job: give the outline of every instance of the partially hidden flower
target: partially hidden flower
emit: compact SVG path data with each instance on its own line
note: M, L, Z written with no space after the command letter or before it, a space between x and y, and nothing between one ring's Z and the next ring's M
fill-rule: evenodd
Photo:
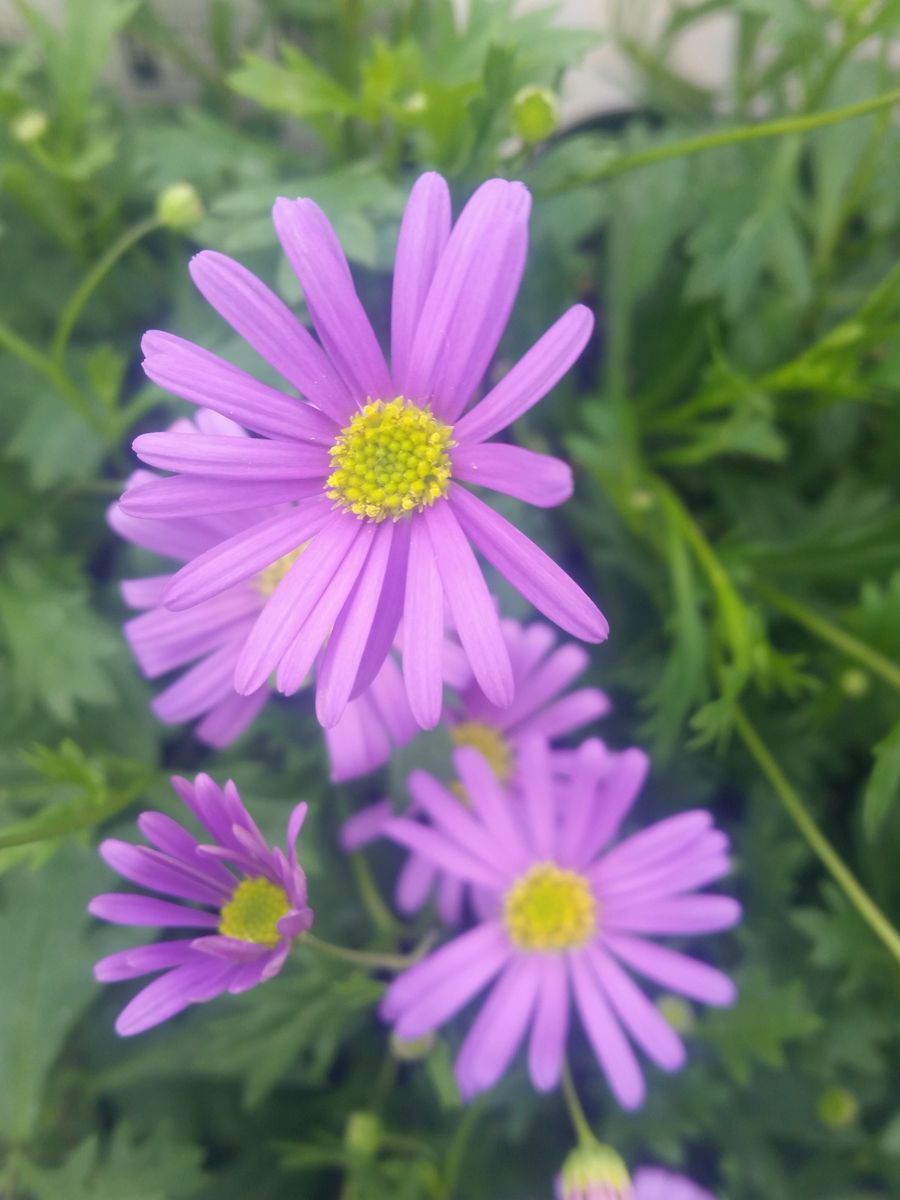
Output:
M604 640L608 624L591 600L541 549L469 490L474 483L543 507L561 503L572 493L571 469L556 458L489 440L540 400L572 365L589 338L594 318L579 304L567 311L478 404L471 405L507 322L526 259L529 194L521 183L491 180L478 189L451 230L449 190L440 175L425 174L412 189L400 231L393 285L390 371L357 295L346 259L326 216L310 199L277 200L273 216L278 237L301 283L318 342L268 288L239 264L218 253L202 252L191 261L192 278L211 305L300 395L271 388L204 349L171 334L153 331L144 337L145 371L153 381L184 399L219 412L258 436L246 439L161 432L140 435L133 446L144 463L175 474L128 488L121 505L130 516L163 520L260 509L259 519L192 555L162 592L162 603L173 611L192 610L307 546L272 593L245 640L233 675L237 692L253 695L274 672L278 689L290 695L300 687L323 646L317 674L317 714L323 726L335 725L350 699L371 684L393 643L402 617L402 670L412 714L423 728L438 723L442 704L441 647L445 603L477 681L492 703L502 707L513 700L513 672L496 611L474 552L478 551L536 608L569 633L590 643ZM272 504L289 504L287 511L267 515Z
M609 1147L593 1141L576 1147L567 1158L555 1187L556 1200L717 1200L713 1195L686 1177L660 1168L647 1166L639 1168L632 1179L623 1161L617 1153Z
M287 822L287 850L269 848L230 780L220 789L209 776L200 773L193 782L173 777L173 788L213 841L203 845L180 824L162 812L143 812L137 825L151 846L138 846L115 839L104 840L99 850L106 863L126 879L159 895L109 893L96 896L88 908L98 918L120 925L197 930L201 932L117 952L97 962L94 975L101 982L116 982L164 972L136 995L117 1017L116 1030L122 1037L140 1033L168 1019L192 1004L208 1001L225 992L238 994L272 978L281 970L293 940L310 928L314 915L307 903L307 878L296 857L296 840L306 815L306 803L295 806Z
M468 812L446 788L422 772L410 779L431 827L398 816L385 824L386 835L479 891L481 916L477 924L399 976L388 989L380 1011L401 1039L415 1039L441 1026L490 985L490 991L465 1038L455 1064L456 1079L466 1099L496 1084L528 1035L528 1072L537 1091L557 1086L573 1007L619 1104L636 1109L645 1097L645 1082L631 1042L664 1070L675 1071L686 1061L684 1043L630 976L631 970L670 991L713 1005L729 1005L736 994L731 980L709 965L653 942L652 937L709 934L737 923L741 909L733 898L696 891L729 872L728 842L705 810L688 811L663 820L611 846L637 794L633 786L610 792L598 786L604 759L589 742L575 758L569 778L554 777L547 745L534 738L520 748L520 793L504 791L483 757L468 747L455 752L456 770L472 806Z

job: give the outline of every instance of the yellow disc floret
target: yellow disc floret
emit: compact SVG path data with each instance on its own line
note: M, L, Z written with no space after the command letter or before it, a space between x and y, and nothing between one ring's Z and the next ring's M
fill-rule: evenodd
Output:
M262 876L243 880L236 888L229 902L222 907L218 933L227 937L272 947L278 944L280 937L277 927L278 921L290 911L291 906L285 890Z
M272 595L285 576L309 544L308 540L297 548L289 552L257 573L253 581L258 591L267 599Z
M523 950L540 952L559 951L580 947L592 938L597 928L598 906L588 880L577 872L560 868L552 863L543 863L533 867L515 882L506 895L504 903L504 916L507 932L514 945Z
M420 408L399 397L389 402L371 401L354 415L349 425L343 429L331 449L332 471L327 481L327 495L340 506L360 517L379 522L389 517L393 520L413 511L421 511L446 494L451 474L450 451L452 428L436 419L427 407Z
M507 783L511 777L514 764L513 751L501 733L493 727L483 722L469 721L450 727L450 735L455 747L470 747L480 752L500 783Z

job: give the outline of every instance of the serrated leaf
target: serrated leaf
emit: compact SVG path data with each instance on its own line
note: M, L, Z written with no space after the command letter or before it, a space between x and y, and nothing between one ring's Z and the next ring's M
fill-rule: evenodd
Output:
M271 62L251 52L245 54L242 65L228 76L228 82L232 89L266 109L299 118L330 116L350 116L358 111L358 102L355 97L322 71L298 48L285 43L281 48L284 65Z
M862 820L865 833L870 840L876 837L884 821L900 796L900 721L898 721L887 736L875 745L872 752L875 758L875 763L866 785L862 801Z

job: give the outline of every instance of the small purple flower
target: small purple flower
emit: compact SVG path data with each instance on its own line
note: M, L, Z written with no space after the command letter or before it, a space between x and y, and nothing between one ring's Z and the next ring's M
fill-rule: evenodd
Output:
M161 812L144 812L137 821L151 848L107 838L99 849L106 862L127 880L180 902L134 893L110 893L96 896L88 906L92 915L115 924L203 929L202 935L152 943L112 954L95 964L95 977L103 983L166 972L141 990L117 1017L116 1030L122 1037L137 1034L168 1019L192 1004L208 1001L225 992L238 993L270 979L281 970L293 940L310 928L314 914L307 904L306 875L297 862L295 844L308 808L304 802L294 807L287 825L287 852L269 848L230 780L221 790L208 775L199 774L193 782L173 777L173 788L215 842L202 845L177 822Z
M135 439L134 450L145 463L175 474L128 489L121 503L131 516L167 520L262 509L254 523L191 555L162 593L162 603L175 612L195 609L310 543L276 588L245 640L234 672L235 689L244 696L257 692L274 672L278 689L289 695L299 689L324 644L317 674L317 714L328 728L377 675L403 619L403 673L412 714L423 728L437 724L442 706L441 646L445 603L478 683L493 704L503 708L513 700L513 671L493 603L475 555L476 549L539 610L572 635L592 643L606 639L608 624L593 602L544 552L467 488L474 483L543 507L559 504L572 494L571 470L556 458L490 440L545 396L579 356L594 325L590 311L578 304L565 313L479 403L472 404L507 322L525 264L530 196L523 184L495 179L478 188L451 230L449 189L440 175L425 174L412 189L400 231L393 285L390 371L356 293L344 253L324 213L309 199L278 199L272 214L284 251L300 280L318 342L275 295L242 266L218 253L202 252L191 261L192 278L211 305L295 390L292 394L271 388L211 353L169 333L149 332L143 342L146 375L185 400L216 410L258 436L248 439L149 432ZM267 506L287 503L288 510L264 516Z
M607 758L598 743L586 742L574 759L569 779L554 777L547 745L534 738L520 749L520 795L502 789L485 760L469 747L455 752L456 769L473 809L468 812L442 784L421 772L413 772L410 787L432 826L397 817L385 823L386 835L477 890L482 916L477 924L402 974L389 987L380 1010L402 1040L413 1040L439 1028L489 985L493 985L456 1059L456 1078L466 1099L492 1086L502 1076L529 1030L528 1063L532 1084L541 1092L557 1086L573 1003L614 1095L625 1109L639 1108L645 1096L644 1079L628 1037L664 1070L677 1071L686 1059L682 1040L632 980L627 968L674 992L714 1005L730 1005L736 993L731 980L710 966L648 940L648 936L709 934L736 924L741 908L732 897L693 893L729 872L728 842L705 810L690 811L661 821L609 848L638 791L625 777L617 790L601 786ZM637 754L632 770L643 776L643 755Z

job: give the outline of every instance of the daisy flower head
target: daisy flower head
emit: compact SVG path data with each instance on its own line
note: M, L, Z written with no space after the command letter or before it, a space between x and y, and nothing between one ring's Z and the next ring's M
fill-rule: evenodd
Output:
M210 305L282 376L292 391L271 388L208 351L168 333L150 332L144 337L145 371L154 382L189 401L216 410L255 435L246 439L150 432L137 438L133 447L144 464L174 473L126 492L121 505L130 515L167 520L195 511L216 514L286 503L287 509L261 518L191 557L164 590L163 604L177 613L202 604L306 546L261 611L239 654L233 682L241 695L254 694L274 672L278 689L290 695L302 684L318 654L317 713L323 726L334 725L350 700L370 684L391 648L402 617L402 670L412 714L423 728L438 723L442 706L441 645L446 605L478 683L493 704L503 707L513 700L513 672L497 614L475 555L476 550L540 611L572 635L592 643L607 637L607 623L593 602L542 550L468 489L474 483L543 507L561 503L572 493L571 469L556 458L489 440L540 400L572 365L589 338L594 318L581 304L569 309L479 402L472 404L507 322L525 263L530 196L523 184L494 179L478 188L452 227L448 186L440 176L426 173L413 187L400 229L393 283L390 370L356 292L346 258L323 211L309 199L278 199L273 212L277 235L300 281L317 340L261 281L221 253L202 252L191 261L191 276Z
M611 790L602 787L603 755L598 743L586 742L575 757L569 778L554 777L547 744L534 738L521 747L519 794L504 790L483 758L469 747L455 752L456 769L473 807L468 811L437 781L419 772L414 794L432 826L396 816L385 824L386 835L478 890L481 917L475 925L399 976L388 989L380 1010L400 1038L409 1041L438 1029L490 985L490 990L467 1034L454 1067L465 1099L495 1085L528 1035L528 1072L537 1091L557 1086L573 1008L616 1099L627 1110L641 1106L646 1086L631 1042L661 1068L674 1072L686 1061L683 1042L630 976L632 971L669 990L709 1004L730 1005L736 993L732 982L717 969L652 941L656 936L709 934L737 923L741 909L733 898L696 891L729 872L728 839L714 828L711 814L697 809L662 820L612 845L637 793L634 784ZM643 756L634 751L633 770L643 775Z
M225 992L238 993L270 979L280 972L294 939L309 929L314 915L307 903L307 879L297 860L295 844L308 808L304 802L294 807L287 824L287 850L269 848L231 781L220 789L209 776L200 773L193 783L177 777L171 781L176 792L213 841L202 845L182 825L161 812L143 812L137 825L151 846L137 846L115 839L104 840L99 850L106 863L127 880L160 895L109 893L96 896L88 906L92 915L115 924L197 930L201 932L117 952L97 962L94 976L101 982L123 981L163 972L128 1003L116 1021L116 1032L123 1036L138 1034L176 1015L191 1004L208 1001Z

